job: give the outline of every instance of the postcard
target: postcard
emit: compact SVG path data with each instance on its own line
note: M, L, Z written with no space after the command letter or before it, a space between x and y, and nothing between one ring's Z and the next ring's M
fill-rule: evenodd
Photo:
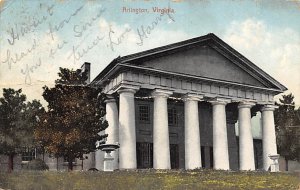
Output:
M1 97L3 88L21 89L29 101L37 99L46 107L47 103L43 98L44 86L53 87L58 76L59 68L80 69L88 69L90 84L103 88L104 93L115 98L115 104L108 108L117 111L108 116L109 124L118 128L119 132L109 131L117 136L111 142L120 144L119 161L115 167L128 169L145 168L153 168L162 169L179 168L193 169L202 166L194 164L193 158L200 164L202 152L202 165L222 169L229 169L229 165L237 170L241 167L248 170L264 166L267 171L272 162L268 155L277 155L274 123L270 122L274 116L262 112L275 110L274 103L288 93L293 93L296 110L300 105L300 0L275 1L225 0L218 1L210 0L75 0L0 0L0 81ZM238 143L235 138L239 133L246 135L240 142L246 147L241 155L244 161L238 162ZM256 127L248 137L250 117L256 112L259 116L252 124ZM266 148L267 152L263 153L261 140L265 138L274 145ZM252 165L238 165L245 162L249 154L262 161L252 160ZM255 150L248 145L252 137L260 139L260 143L254 145ZM248 129L248 132L238 130L237 121ZM103 165L94 164L92 168L103 169ZM184 131L184 126L197 132ZM233 137L227 141L226 132ZM226 124L233 127L226 131ZM119 127L115 122L125 123ZM264 137L268 131L272 135ZM129 139L123 134L132 135ZM127 152L133 153L126 157Z

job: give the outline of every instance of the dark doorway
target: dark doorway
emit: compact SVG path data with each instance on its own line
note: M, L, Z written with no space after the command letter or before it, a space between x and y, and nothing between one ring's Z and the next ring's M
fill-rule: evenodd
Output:
M153 168L153 143L149 143L143 142L145 143L139 142L137 144L137 168L140 169ZM170 155L171 165L171 169L179 169L179 151L178 144L170 144Z
M178 144L170 144L170 153L171 165L171 169L179 169L179 151Z
M261 169L263 168L262 159L262 140L260 139L253 139L254 152L255 166L256 169Z
M202 168L206 168L208 169L213 168L213 147L209 146L201 146L201 158Z
M207 168L205 160L205 147L203 146L201 146L201 164L202 168Z
M214 162L213 151L213 147L209 147L210 155L210 160L209 158L210 162L210 168L213 168L214 166Z
M137 145L137 167L138 169L153 168L153 144L151 143L142 143L138 142Z

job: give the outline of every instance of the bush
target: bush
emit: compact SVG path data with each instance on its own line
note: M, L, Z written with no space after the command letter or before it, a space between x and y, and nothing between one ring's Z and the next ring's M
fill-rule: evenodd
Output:
M33 159L35 160L30 160L32 161L28 162L27 169L30 170L48 170L49 168L48 166L43 160L39 159Z

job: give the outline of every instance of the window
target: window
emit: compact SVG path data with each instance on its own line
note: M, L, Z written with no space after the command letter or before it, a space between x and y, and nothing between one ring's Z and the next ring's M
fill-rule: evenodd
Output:
M173 108L168 108L168 122L169 126L177 126L178 122L178 117L177 110L174 106Z
M33 148L31 148L25 147L23 151L22 152L22 161L30 161L36 158L36 150Z
M149 123L150 121L150 109L149 105L139 105L139 121L142 123Z

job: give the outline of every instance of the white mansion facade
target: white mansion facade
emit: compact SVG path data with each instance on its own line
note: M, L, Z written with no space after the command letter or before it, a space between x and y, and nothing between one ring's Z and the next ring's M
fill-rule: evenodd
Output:
M274 120L273 112L275 108L273 97L288 89L259 68L212 33L204 36L114 59L91 83L92 86L101 86L108 97L106 104L108 127L106 131L108 135L107 143L120 143L120 149L112 154L115 158L114 169L130 169L143 168L166 169L176 168L193 169L201 167L228 170L243 170L268 169L272 160L267 156L277 154ZM255 144L251 131L251 118L260 110L262 119L262 139L261 148L255 149ZM101 170L103 154L96 152L96 167ZM237 120L239 127L239 138L236 137L234 127Z

